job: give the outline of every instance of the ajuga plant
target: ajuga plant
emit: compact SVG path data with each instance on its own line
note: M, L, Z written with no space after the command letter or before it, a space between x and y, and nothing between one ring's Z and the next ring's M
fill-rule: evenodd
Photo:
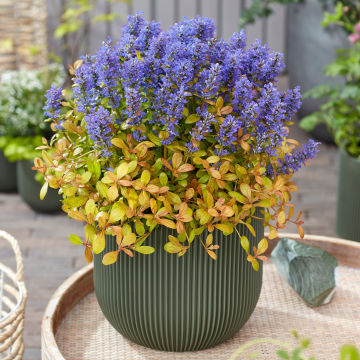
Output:
M123 27L119 43L113 44L110 38L103 43L94 57L88 55L75 62L70 71L74 76L74 100L63 89L52 87L47 94L46 113L56 134L48 144L45 139L42 148L43 160L36 158L34 169L44 175L46 181L39 197L44 198L49 185L63 194L63 209L73 219L85 222L85 241L74 235L68 236L73 243L85 245L85 258L91 262L93 254L103 252L105 245L105 234L116 235L118 250L105 254L103 264L115 263L120 250L133 257L133 250L148 255L155 249L146 245L146 237L160 225L177 230L178 237L170 236L164 250L181 256L190 250L192 241L201 241L208 254L215 259L218 246L212 243L212 234L202 240L201 235L205 228L210 232L221 231L226 235L238 230L236 225L245 224L255 236L251 222L260 221L270 229L270 238L274 238L287 222L295 223L303 237L301 212L296 220L291 220L294 211L290 195L298 189L291 180L292 175L317 152L317 143L311 141L299 150L293 150L297 142L287 139L291 117L299 109L301 96L298 88L282 93L277 90L275 78L283 66L283 54L273 53L258 40L247 50L245 32L236 33L227 41L216 38L214 22L207 18L185 19L164 33L156 22L146 22L139 13L128 17L128 23ZM256 271L259 267L258 259L265 260L263 253L267 247L267 240L263 239L256 248L250 250L248 238L238 233L242 245ZM260 208L264 217L255 216L255 208Z

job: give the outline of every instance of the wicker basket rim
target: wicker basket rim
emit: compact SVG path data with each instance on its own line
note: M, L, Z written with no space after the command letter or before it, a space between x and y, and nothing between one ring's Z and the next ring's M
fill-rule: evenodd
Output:
M12 315L20 306L22 302L23 298L23 289L19 280L16 280L16 274L10 269L5 266L0 262L0 309L1 309L1 305L3 292L3 278L2 274L4 273L16 284L18 288L19 294L18 300L16 305L6 316L2 317L1 316L1 311L0 312L0 324Z

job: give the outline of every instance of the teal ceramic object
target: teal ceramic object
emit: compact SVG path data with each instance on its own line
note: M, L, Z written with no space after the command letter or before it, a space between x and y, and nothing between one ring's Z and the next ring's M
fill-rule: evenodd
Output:
M104 254L117 249L115 237L106 235L106 249L94 257L94 282L96 295L102 312L110 323L121 335L135 343L154 349L179 352L206 349L221 343L235 335L245 324L253 312L260 296L262 281L262 261L259 271L255 272L246 258L246 254L242 248L236 232L226 237L218 229L213 232L213 244L220 244L220 249L216 250L217 258L216 262L207 254L200 241L194 241L190 249L181 257L165 252L164 246L168 241L168 234L176 235L173 230L161 226L154 231L146 241L146 245L155 246L155 253L147 255L134 252L134 258L130 257L121 252L115 264L106 266L101 263ZM254 227L258 237L254 238L244 226L239 227L240 232L248 237L251 247L263 239L264 229L261 222L255 222ZM203 232L202 238L206 240L207 232Z
M336 230L339 236L345 239L360 242L360 161L355 158L348 155L344 150L340 149L339 152L339 175L338 182L337 205L336 226Z
M338 260L328 252L322 249L290 239L282 238L277 244L271 254L271 258L282 276L297 293L308 306L317 306L327 304L331 302L335 293L338 282Z
M16 163L12 163L8 161L6 157L4 155L3 151L0 151L0 192L13 192L17 190L16 173Z
M62 203L62 196L58 194L58 191L49 187L47 194L43 200L40 199L40 192L42 185L34 178L36 174L34 170L32 170L33 162L26 160L22 160L17 162L17 181L18 191L22 198L24 202L30 206L34 210L41 213L53 213L61 211Z

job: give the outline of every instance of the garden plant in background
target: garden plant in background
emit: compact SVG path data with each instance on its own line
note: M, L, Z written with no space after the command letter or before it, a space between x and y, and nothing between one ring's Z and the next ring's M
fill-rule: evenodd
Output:
M339 235L346 239L360 241L360 225L358 219L359 214L358 206L359 196L357 196L360 184L360 104L360 73L359 69L360 57L360 3L358 0L355 7L345 7L340 3L338 3L334 14L325 13L323 25L327 26L332 23L342 26L349 34L348 39L354 45L348 49L339 49L337 59L326 67L325 72L328 76L337 77L344 77L347 82L343 85L319 85L308 92L304 95L316 98L321 98L325 100L319 111L304 118L300 121L300 126L307 131L312 131L319 123L325 123L336 144L340 149L340 162L337 219L336 228Z
M96 0L66 0L62 2L62 7L60 7L55 0L51 0L59 24L54 33L54 38L62 38L64 41L63 49L66 55L64 59L65 63L73 63L79 56L79 50L83 44L86 36L90 31L94 25L103 22L107 22L109 23L120 16L118 12L110 12L111 4L117 2L121 2L130 4L132 0L106 0L106 8L107 12L99 14L98 1Z
M100 307L112 325L128 339L152 348L175 351L195 350L216 345L235 334L251 315L260 294L263 253L267 248L267 240L263 238L264 227L269 227L271 240L289 222L296 224L303 238L300 215L295 220L291 196L297 189L290 177L316 154L318 144L311 140L302 149L294 150L297 141L288 139L291 118L301 105L299 88L279 93L274 80L284 65L282 54L272 52L258 40L246 51L246 37L244 31L235 34L227 42L215 36L215 24L207 18L185 19L164 33L156 22L146 22L139 13L129 17L118 43L113 45L110 38L104 42L94 58L89 55L82 57L69 70L74 76L74 100L63 90L54 86L47 93L46 113L57 133L50 141L43 139L42 159L36 157L34 169L44 175L45 182L40 194L43 199L50 186L63 194L63 209L73 219L86 222L84 241L75 235L68 236L73 243L85 246L85 259L91 263L95 252L94 284ZM236 301L227 313L223 296L204 308L195 306L200 325L216 320L212 336L199 330L192 340L179 341L178 330L184 336L193 330L191 311L178 319L173 309L186 303L196 304L207 291L209 298L215 298L219 292L243 301ZM148 312L158 314L157 321L147 321L148 332L154 334L163 333L161 342L155 335L153 341L132 331ZM138 299L146 299L148 310L144 314L141 306L132 308ZM130 282L134 284L122 299L122 306L116 298ZM157 301L175 295L172 304ZM228 326L219 328L224 317ZM166 330L169 318L174 326ZM197 282L204 284L204 289L198 289ZM244 291L246 284L250 284L251 290ZM189 286L195 290L190 293L185 289ZM122 311L129 306L132 312Z
M240 18L239 23L240 28L253 23L260 18L267 18L272 15L274 11L272 5L277 4L285 5L296 4L300 4L306 2L306 0L254 0L251 2L251 6L245 9ZM348 9L355 10L356 6L355 2L351 0L341 0L340 4ZM349 17L346 13L342 13L338 20L341 19L345 21L350 20L354 25L357 21L357 17L356 19ZM337 4L339 2L336 0L318 0L319 2L324 4L331 3Z
M23 69L3 71L0 77L0 137L1 161L2 169L0 177L0 186L1 190L16 190L16 166L24 166L31 170L31 165L29 166L28 161L32 162L35 157L39 155L39 151L34 150L36 146L40 146L42 137L51 138L53 133L49 123L43 122L46 118L43 113L42 108L44 105L44 95L51 84L58 86L63 84L65 76L64 66L54 63L43 68L32 70ZM9 189L3 189L6 185Z

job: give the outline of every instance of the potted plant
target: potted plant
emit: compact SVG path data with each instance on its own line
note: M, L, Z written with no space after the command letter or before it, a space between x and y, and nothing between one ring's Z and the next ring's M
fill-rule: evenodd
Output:
M65 72L61 65L54 63L41 69L29 70L23 69L15 71L4 71L1 75L0 100L0 159L2 167L0 174L0 191L18 190L24 201L35 210L44 212L59 211L62 205L55 190L52 191L50 197L44 202L39 201L38 193L42 186L41 182L35 180L31 169L34 158L39 155L39 151L35 151L34 148L42 145L42 137L51 138L52 131L49 122L44 122L45 117L42 110L45 98L46 89L52 84L59 86L64 82Z
M343 12L340 2L336 14L326 16L329 20L344 27L350 32L349 39L354 45L349 49L338 49L338 57L334 62L326 67L326 75L334 77L343 77L346 81L344 86L330 84L317 86L304 95L327 100L320 108L320 110L302 119L299 126L308 131L312 131L317 124L325 124L339 148L339 175L337 199L336 232L343 238L351 240L360 241L360 226L359 219L360 213L358 206L360 199L360 112L359 104L360 96L360 74L358 70L358 66L360 59L360 23L354 24L348 21L343 22L340 17ZM354 10L355 14L349 14L349 18L359 17L358 12Z
M317 153L317 143L311 141L303 148L292 153L295 141L287 139L290 119L300 106L300 94L298 88L281 94L276 90L275 79L283 65L281 53L272 53L257 40L247 52L245 32L235 33L228 42L216 38L214 22L206 18L186 19L163 33L158 23L145 21L139 13L129 17L118 43L111 46L111 39L104 42L94 59L88 55L78 60L70 70L74 75L74 101L63 90L49 90L47 111L59 111L51 105L60 101L67 109L66 114L53 116L53 125L58 128L56 140L41 147L44 156L35 159L34 169L43 174L46 181L40 195L44 197L48 187L59 189L64 193L63 209L73 219L85 222L85 241L74 235L68 236L73 243L85 246L85 258L90 263L94 257L94 282L97 299L106 318L123 336L136 343L152 348L173 351L185 351L209 348L233 336L246 322L255 308L261 290L263 254L267 247L263 227L269 227L271 239L288 222L295 223L303 237L300 216L292 221L294 209L290 202L291 193L298 189L291 180L292 174Z

